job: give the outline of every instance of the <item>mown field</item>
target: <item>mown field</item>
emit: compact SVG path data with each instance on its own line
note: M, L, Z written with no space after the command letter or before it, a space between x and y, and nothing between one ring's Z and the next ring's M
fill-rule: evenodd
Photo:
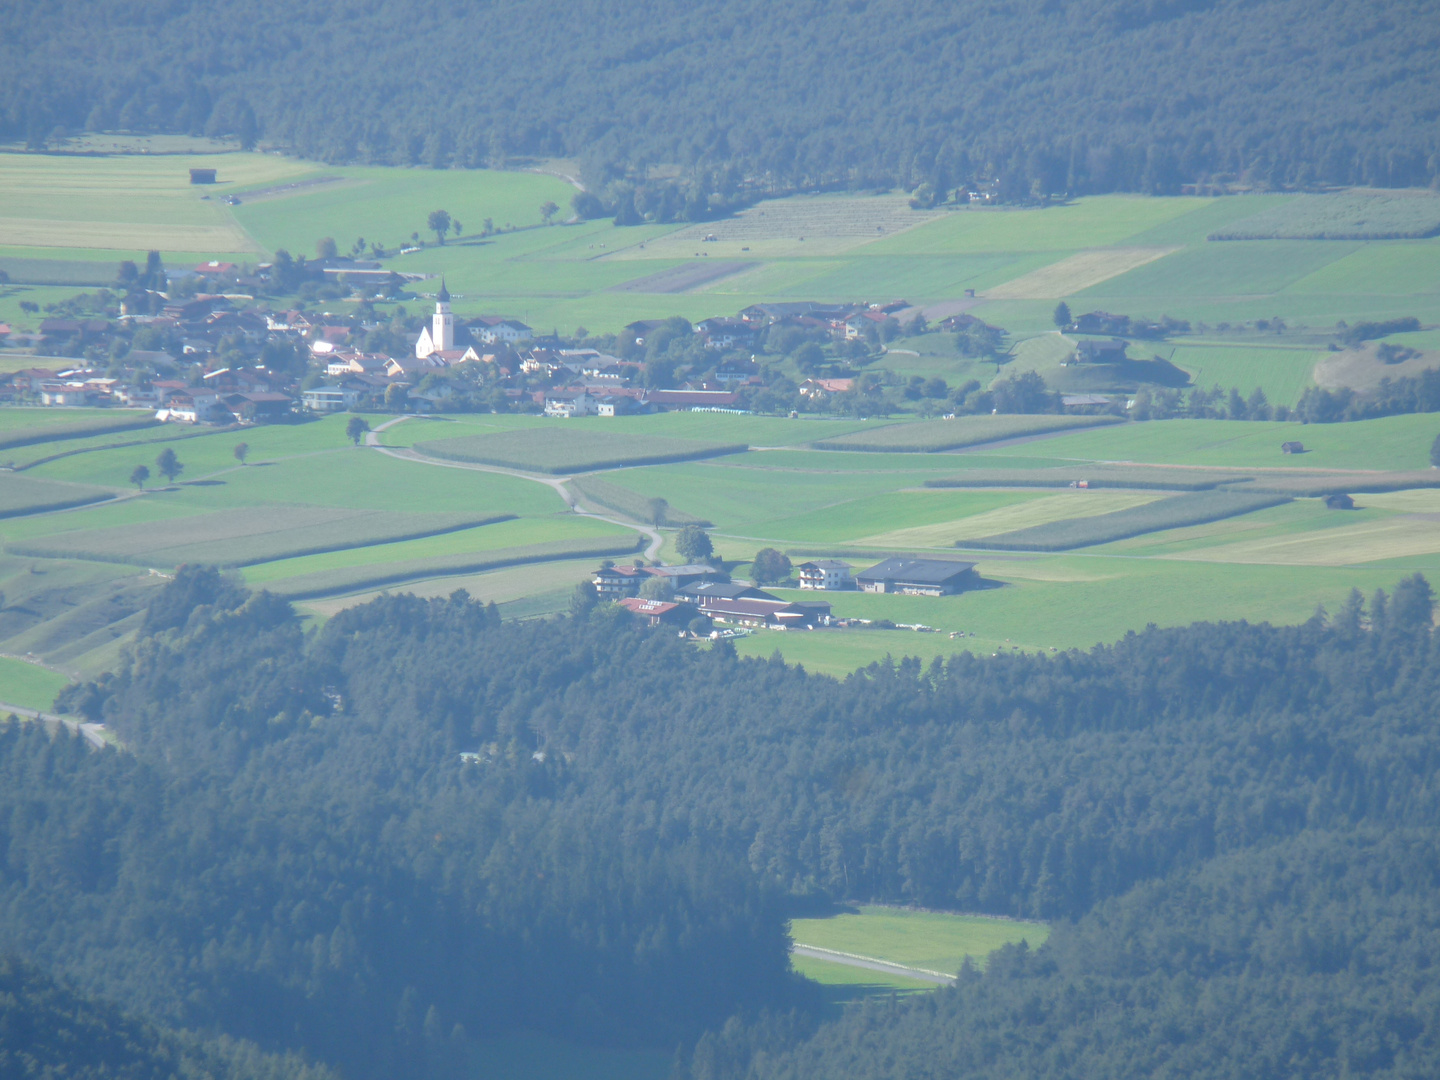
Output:
M789 926L793 942L868 957L923 970L955 975L967 958L981 968L987 955L1005 945L1024 941L1034 949L1049 937L1049 927L1044 924L981 916L971 916L869 905L823 918L794 919Z
M717 443L557 427L521 429L503 433L463 436L414 444L414 450L427 456L452 461L491 465L540 473L561 474L653 464L742 453L748 448L740 443Z

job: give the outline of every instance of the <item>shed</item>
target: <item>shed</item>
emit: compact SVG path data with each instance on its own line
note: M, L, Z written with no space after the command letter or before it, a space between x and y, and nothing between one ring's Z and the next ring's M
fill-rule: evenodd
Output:
M1284 454L1297 454L1304 453L1305 451L1302 443L1298 441L1289 441L1282 443L1281 449Z
M212 168L190 168L189 175L191 184L212 184L216 183L216 169Z
M1342 493L1334 493L1324 497L1325 504L1328 509L1337 510L1351 510L1356 508L1353 499L1350 495Z
M978 584L978 576L974 572L975 563L936 559L923 559L897 556L885 560L854 577L861 590L867 592L938 596L953 594Z

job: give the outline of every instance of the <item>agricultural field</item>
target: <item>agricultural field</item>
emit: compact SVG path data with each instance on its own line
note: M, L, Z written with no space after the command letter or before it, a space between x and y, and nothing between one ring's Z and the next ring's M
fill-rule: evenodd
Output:
M416 451L443 460L483 464L543 473L560 474L662 463L745 452L745 444L729 444L642 436L569 428L554 430L531 428L502 433L465 436L415 444Z
M1303 195L1218 229L1209 237L1214 240L1294 239L1415 239L1440 235L1440 196L1432 192L1367 190L1317 195Z
M968 916L870 905L826 917L791 920L790 931L793 943L868 957L925 971L956 975L967 958L982 968L986 956L1005 945L1026 942L1032 949L1041 946L1050 934L1046 924L983 916Z
M1102 426L1117 422L1112 417L991 415L958 417L951 420L937 420L884 426L822 440L814 444L818 449L869 452L923 453L944 451L998 441L1046 434L1061 430Z
M66 676L34 663L11 657L0 657L0 703L40 711L48 711L52 709L55 697L70 681Z

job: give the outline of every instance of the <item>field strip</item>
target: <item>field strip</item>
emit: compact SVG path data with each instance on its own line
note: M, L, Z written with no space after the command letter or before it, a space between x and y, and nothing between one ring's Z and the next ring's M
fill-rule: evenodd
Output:
M1145 505L1165 497L1162 492L1108 491L1080 491L1076 490L1041 497L947 522L906 528L861 538L855 543L882 546L950 547L963 540L975 540L1038 525L1092 516Z
M815 959L819 959L880 972L900 975L923 981L944 985L953 984L957 979L954 975L911 967L875 958L813 946L796 943L791 946L791 953Z
M1379 520L1315 531L1306 534L1252 539L1200 550L1156 556L1165 559L1184 561L1286 565L1338 566L1440 553L1440 517L1419 515Z
M1081 252L983 292L986 299L1056 299L1077 293L1180 250L1173 247L1110 248Z
M0 246L134 250L156 249L175 252L209 253L214 252L251 252L261 250L241 228L234 224L190 225L82 221L0 217Z
M749 271L761 265L757 262L713 261L704 260L698 263L689 263L659 271L612 286L606 291L621 293L681 294L698 291L729 277Z

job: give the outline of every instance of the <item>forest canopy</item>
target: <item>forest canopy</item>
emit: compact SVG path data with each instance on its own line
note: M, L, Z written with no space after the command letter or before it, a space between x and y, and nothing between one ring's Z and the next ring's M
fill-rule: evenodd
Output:
M933 192L996 179L1009 194L1177 190L1181 184L1225 178L1265 185L1425 185L1440 175L1440 83L1434 77L1440 29L1426 0L1027 0L1002 6L983 0L861 0L820 6L801 0L702 0L688 5L601 0L578 7L555 0L427 5L361 0L344 5L270 0L187 0L119 5L92 0L57 0L42 10L20 3L0 6L0 136L42 146L58 129L231 134L250 146L259 138L315 159L494 168L517 156L576 156L599 185L656 165L679 166L696 214L754 188L928 184Z

